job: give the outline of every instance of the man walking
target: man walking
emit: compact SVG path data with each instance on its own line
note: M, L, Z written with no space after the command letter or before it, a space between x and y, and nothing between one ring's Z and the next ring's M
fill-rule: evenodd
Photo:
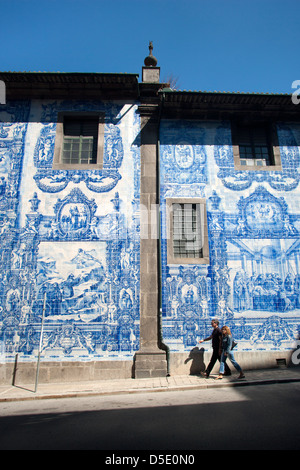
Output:
M209 363L205 371L200 374L208 378L217 360L221 360L221 351L222 333L219 327L219 321L215 318L211 323L213 329L212 334L208 337L204 339L199 341L199 343L212 340L212 344L213 352ZM225 362L225 375L231 375L230 369Z

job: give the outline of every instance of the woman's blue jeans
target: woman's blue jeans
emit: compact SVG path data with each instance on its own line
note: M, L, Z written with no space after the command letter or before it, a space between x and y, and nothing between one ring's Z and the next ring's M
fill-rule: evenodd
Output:
M220 365L220 369L219 373L222 374L224 374L225 364L227 358L228 358L236 369L237 371L241 372L242 370L240 366L236 361L234 358L233 352L231 351L227 353L227 357L223 351L221 355Z

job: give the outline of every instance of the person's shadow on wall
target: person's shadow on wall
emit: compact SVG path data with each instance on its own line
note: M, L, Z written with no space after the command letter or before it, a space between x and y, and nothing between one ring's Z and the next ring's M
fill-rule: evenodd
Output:
M198 375L202 372L205 371L204 354L204 348L199 349L198 347L194 347L190 352L188 357L185 361L184 363L186 364L190 361L191 361L190 370L190 375Z

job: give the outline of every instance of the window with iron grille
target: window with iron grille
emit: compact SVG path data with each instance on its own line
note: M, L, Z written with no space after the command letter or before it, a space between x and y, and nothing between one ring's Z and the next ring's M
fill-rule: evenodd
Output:
M208 263L208 244L207 231L206 208L205 201L201 199L167 199L167 219L169 237L168 238L168 264L191 264Z
M173 204L173 242L174 258L199 258L203 257L202 244L200 210L200 204Z

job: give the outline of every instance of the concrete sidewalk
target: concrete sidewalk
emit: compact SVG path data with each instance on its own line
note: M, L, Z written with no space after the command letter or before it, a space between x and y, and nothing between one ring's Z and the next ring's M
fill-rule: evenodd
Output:
M82 397L89 396L121 394L166 391L180 391L192 389L202 389L235 386L248 386L252 385L294 382L300 382L300 367L286 367L263 370L251 370L245 371L245 379L237 379L238 375L235 371L230 377L225 377L221 380L215 380L216 374L207 379L199 375L191 375L144 379L130 379L77 382L45 384L39 384L35 393L34 384L17 384L14 386L0 386L0 402L34 400L40 399Z

